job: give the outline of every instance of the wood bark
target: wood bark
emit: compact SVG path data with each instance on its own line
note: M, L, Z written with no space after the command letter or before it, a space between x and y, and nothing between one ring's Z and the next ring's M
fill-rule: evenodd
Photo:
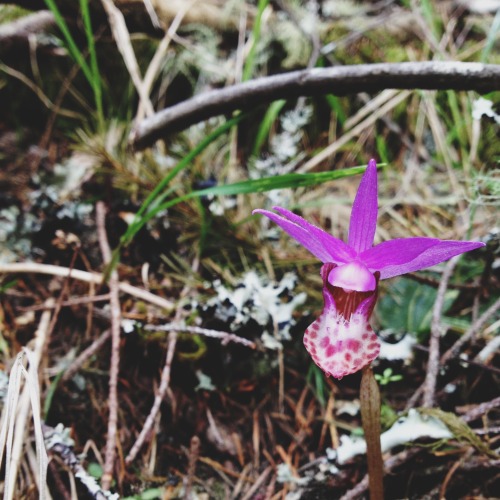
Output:
M470 63L431 61L429 62L383 63L308 69L255 79L250 81L224 88L206 92L173 106L160 111L137 124L131 134L130 141L134 149L141 150L153 144L156 140L213 116L244 110L279 99L290 99L302 96L316 96L324 94L344 95L362 92L376 92L387 89L466 90L473 90L484 93L500 89L500 65L490 65L479 63Z

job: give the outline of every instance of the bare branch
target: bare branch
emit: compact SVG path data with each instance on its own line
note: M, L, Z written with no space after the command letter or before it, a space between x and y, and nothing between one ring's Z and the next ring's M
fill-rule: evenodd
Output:
M121 307L119 297L119 283L117 270L115 268L111 273L109 281L110 297L112 350L111 353L108 406L109 406L108 427L106 443L105 460L101 482L103 489L109 490L113 479L113 475L115 464L118 418L118 396L117 391L120 356L120 337L121 315ZM105 220L106 210L103 202L98 202L96 206L96 219L98 236L104 263L107 265L112 261L112 253L108 241L105 225Z
M130 141L133 147L138 150L148 147L158 139L213 116L229 113L239 109L250 109L258 105L278 99L287 99L303 96L326 94L343 95L365 92L375 92L385 89L474 90L483 93L500 89L500 65L492 65L477 63L431 61L427 62L385 63L307 69L256 79L232 86L203 93L176 105L161 111L137 124L131 134Z
M440 365L439 363L440 339L446 331L442 323L442 316L446 293L448 288L448 284L454 269L458 263L459 257L457 256L448 262L442 275L432 316L431 329L431 335L429 345L429 357L426 376L423 388L423 406L427 408L433 408L437 379Z

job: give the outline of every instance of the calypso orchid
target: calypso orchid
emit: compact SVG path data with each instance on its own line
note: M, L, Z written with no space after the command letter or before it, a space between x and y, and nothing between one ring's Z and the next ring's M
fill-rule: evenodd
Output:
M352 207L347 243L334 237L295 214L281 207L272 207L277 213L259 209L253 211L269 218L323 262L322 270L324 307L321 316L305 331L304 344L316 364L327 374L339 379L360 370L378 356L380 343L369 322L376 301L378 281L433 266L462 253L484 246L481 242L446 240L424 237L417 237L389 240L373 246L378 210L377 166L374 160L370 160L362 179Z

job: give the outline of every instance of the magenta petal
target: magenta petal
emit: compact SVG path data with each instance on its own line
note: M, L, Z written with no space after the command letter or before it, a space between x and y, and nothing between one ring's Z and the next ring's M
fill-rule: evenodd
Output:
M410 238L397 239L386 241L367 250L359 255L359 259L372 271L381 270L388 266L401 265L412 261L422 253L440 242L439 239L420 237Z
M444 240L436 240L437 243L425 250L414 259L405 263L392 265L386 265L384 268L380 269L381 279L389 278L407 273L416 271L430 267L445 261L455 256L484 246L482 242Z
M331 262L339 264L343 264L352 258L354 254L350 248L342 241L336 238L317 227L311 224L301 217L281 207L272 207L283 215L278 215L270 211L258 209L253 211L253 214L258 213L266 216L281 227L285 231L307 249L314 255L323 262Z
M350 221L348 239L348 243L356 252L360 253L370 248L373 244L376 227L378 208L378 195L376 162L372 159L369 163L360 184L353 204Z
M333 286L352 291L363 292L372 291L376 289L377 283L373 273L362 263L358 261L352 261L352 262L333 268L330 272L328 278L328 282Z

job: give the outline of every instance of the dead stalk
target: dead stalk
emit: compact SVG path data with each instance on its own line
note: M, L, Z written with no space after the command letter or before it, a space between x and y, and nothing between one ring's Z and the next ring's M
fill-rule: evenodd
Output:
M439 348L440 340L443 334L443 327L441 319L444 305L445 295L448 288L448 283L455 267L458 262L458 256L448 262L442 275L440 284L437 292L437 296L433 310L431 326L431 333L429 347L429 356L426 376L423 389L423 406L429 408L433 407L437 378L439 370Z
M112 481L116 455L117 428L118 422L118 401L117 390L120 354L120 337L121 315L121 307L119 297L118 275L116 269L111 271L109 282L110 296L112 348L110 366L109 393L109 398L108 402L109 408L108 427L106 444L105 459L102 480L102 488L109 491ZM98 202L96 206L96 216L98 236L105 266L111 263L112 256L107 237L105 226L105 220L106 210L103 202Z
M380 438L381 431L380 414L380 392L372 370L371 366L366 366L363 370L360 391L361 414L367 449L367 457L369 482L370 500L384 500L383 475L383 463Z

